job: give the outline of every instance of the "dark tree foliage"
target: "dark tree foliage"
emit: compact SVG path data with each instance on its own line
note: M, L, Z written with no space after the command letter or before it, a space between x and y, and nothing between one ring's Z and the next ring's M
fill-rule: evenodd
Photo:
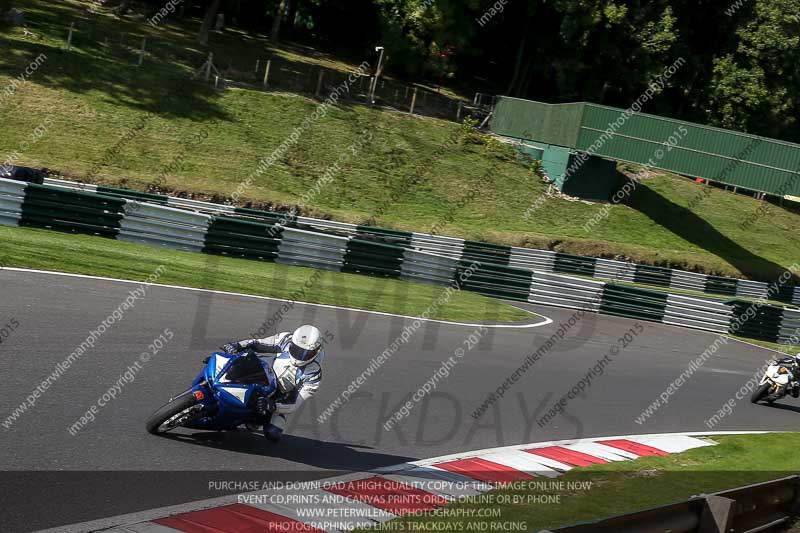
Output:
M680 59L683 64L644 111L800 141L800 127L796 119L800 111L800 0L306 0L186 0L204 14L220 3L219 10L247 29L278 38L303 41L317 48L375 62L375 45L386 47L388 74L429 83L450 85L467 93L473 91L508 95L551 102L589 101L627 108L666 68Z

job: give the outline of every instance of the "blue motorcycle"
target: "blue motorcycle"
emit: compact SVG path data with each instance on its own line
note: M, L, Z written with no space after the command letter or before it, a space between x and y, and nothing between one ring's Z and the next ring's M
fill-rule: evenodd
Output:
M146 430L152 434L163 434L178 427L193 429L222 431L233 430L244 424L251 428L263 425L265 421L265 413L260 413L256 407L257 397L272 398L277 394L277 378L272 366L258 358L254 352L247 351L240 354L213 353L208 359L205 366L187 391L173 398L149 417L146 423Z

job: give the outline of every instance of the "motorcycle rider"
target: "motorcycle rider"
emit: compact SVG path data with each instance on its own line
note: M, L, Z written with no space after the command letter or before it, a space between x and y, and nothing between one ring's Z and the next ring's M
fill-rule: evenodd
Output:
M790 384L790 392L793 397L796 398L800 397L800 353L798 353L793 355L793 363L792 372L793 380Z
M315 394L320 387L322 375L321 363L324 357L323 340L319 329L311 325L303 325L291 332L283 332L261 339L250 339L225 344L222 348L225 353L231 354L249 350L259 353L276 354L272 366L277 377L278 395L276 400L259 396L256 402L258 411L265 417L264 430L265 437L274 442L280 439L286 427L286 416L297 410L303 402Z

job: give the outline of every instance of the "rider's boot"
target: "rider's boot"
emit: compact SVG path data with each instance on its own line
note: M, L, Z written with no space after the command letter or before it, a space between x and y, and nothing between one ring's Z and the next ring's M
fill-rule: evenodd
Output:
M255 420L245 423L245 426L248 431L253 432L263 431L270 422L273 415L273 413L268 413L260 420Z
M286 426L286 417L280 413L272 416L270 421L264 425L263 431L266 438L272 442L276 442L280 440Z

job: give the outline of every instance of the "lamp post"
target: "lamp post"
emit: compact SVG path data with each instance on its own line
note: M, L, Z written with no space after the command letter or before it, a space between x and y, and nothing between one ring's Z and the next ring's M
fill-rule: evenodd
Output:
M375 93L377 86L378 81L378 77L380 76L382 64L383 59L385 50L383 46L376 46L375 49L376 52L380 52L379 57L378 63L372 85L370 93L370 100L373 105L375 102Z

